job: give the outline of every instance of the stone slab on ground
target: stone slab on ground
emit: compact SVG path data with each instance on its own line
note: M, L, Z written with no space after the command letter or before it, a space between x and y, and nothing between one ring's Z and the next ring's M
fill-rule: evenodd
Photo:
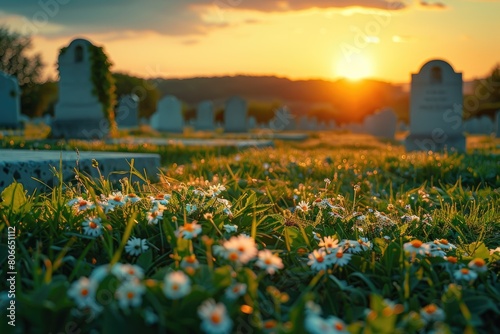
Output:
M156 154L128 153L114 152L96 152L94 151L77 153L73 151L44 151L22 150L10 150L4 149L0 151L0 192L15 180L23 184L24 188L30 191L35 189L44 190L48 189L43 183L50 187L56 185L58 181L53 172L53 168L59 169L61 159L62 161L63 177L65 182L71 181L75 185L74 174L74 168L78 165L79 170L94 177L98 177L98 172L96 168L92 167L92 159L95 159L103 176L112 180L117 180L130 174L109 174L118 171L130 172L130 167L129 163L134 159L134 167L143 175L146 170L148 178L155 178L160 166L160 156ZM32 178L39 179L42 183Z
M275 146L272 140L268 140L246 139L242 140L238 139L208 139L184 138L186 139L178 138L141 138L123 138L107 140L106 142L110 144L134 144L139 145L148 144L160 146L176 145L189 146L199 146L222 147L235 147L240 149L254 147L256 148L271 147Z

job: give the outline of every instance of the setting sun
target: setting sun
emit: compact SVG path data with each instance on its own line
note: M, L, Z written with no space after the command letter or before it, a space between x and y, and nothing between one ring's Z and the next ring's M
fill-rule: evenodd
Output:
M367 57L357 54L359 55L352 55L347 58L343 57L336 65L334 73L336 77L342 77L353 81L358 80L369 77L373 74L373 69L371 61Z

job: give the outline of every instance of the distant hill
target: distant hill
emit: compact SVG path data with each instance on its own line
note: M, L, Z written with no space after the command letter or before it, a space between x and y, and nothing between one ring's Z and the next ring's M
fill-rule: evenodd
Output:
M272 102L287 105L293 113L314 115L319 119L334 119L341 122L354 121L360 121L364 116L384 107L393 107L402 119L407 119L408 93L403 91L402 86L380 81L368 80L353 82L346 80L329 81L323 80L293 80L271 76L225 76L223 77L204 77L184 79L154 79L150 80L160 92L160 96L173 95L189 105L195 105L203 100L212 100L220 107L229 96L238 95L250 101L263 102Z

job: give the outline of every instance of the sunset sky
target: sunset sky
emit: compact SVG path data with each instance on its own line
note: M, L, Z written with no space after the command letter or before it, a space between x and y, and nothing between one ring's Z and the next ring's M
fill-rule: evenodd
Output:
M0 6L0 22L17 31L32 34L34 42L34 51L41 53L47 66L46 74L54 76L58 50L76 37L83 37L104 48L114 65L112 69L143 77L183 77L245 74L252 75L275 75L296 79L319 78L327 79L367 77L395 82L409 82L411 73L417 72L423 63L433 57L448 60L457 71L462 71L466 80L487 75L495 64L500 62L500 0L432 0L418 1L404 0L396 2L381 0L318 0L312 1L286 0L150 0L146 1L126 0L4 0Z

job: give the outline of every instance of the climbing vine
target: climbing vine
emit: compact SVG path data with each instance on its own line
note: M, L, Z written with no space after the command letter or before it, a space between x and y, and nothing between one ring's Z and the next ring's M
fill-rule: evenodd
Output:
M93 94L96 96L103 107L103 113L108 120L110 125L110 134L112 135L117 130L113 109L116 102L115 87L114 78L113 78L110 70L111 64L102 47L99 47L89 44L89 50L91 65L91 80L93 84Z

